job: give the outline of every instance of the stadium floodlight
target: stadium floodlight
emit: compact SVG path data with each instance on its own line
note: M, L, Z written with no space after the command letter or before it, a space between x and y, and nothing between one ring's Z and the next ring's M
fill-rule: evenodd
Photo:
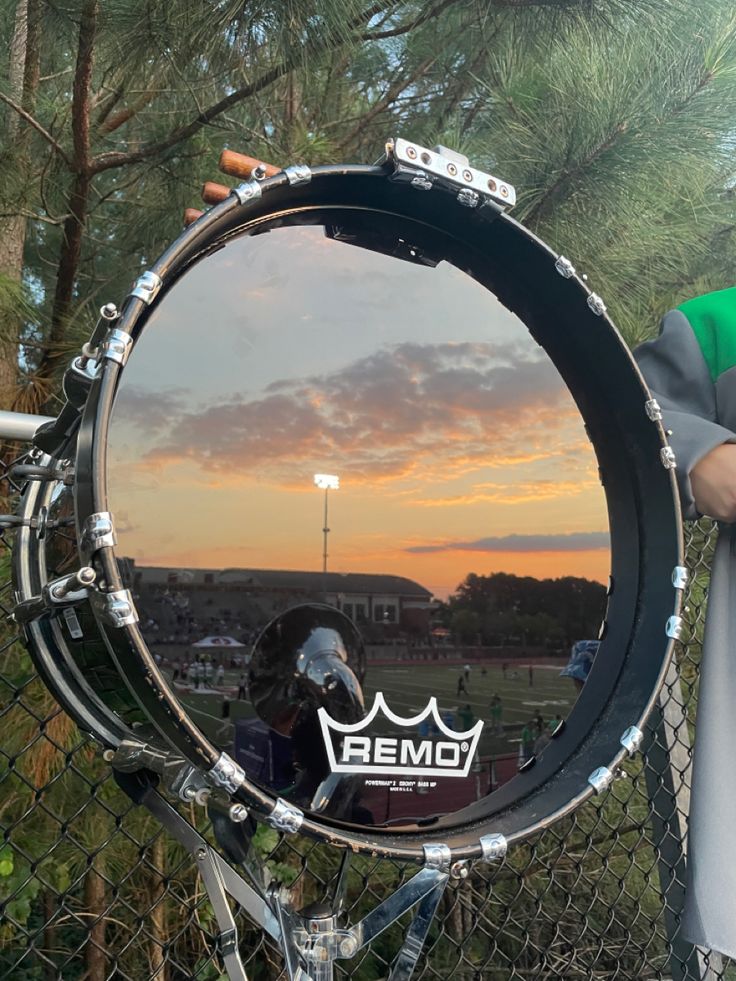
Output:
M319 489L330 490L330 489L335 490L339 489L339 478L337 475L325 474L314 474L314 483Z
M322 557L323 561L323 574L327 573L327 543L329 531L328 522L328 495L330 489L335 490L339 489L339 477L336 475L319 473L314 475L314 483L319 489L323 489L325 493L324 498L323 546L323 553Z

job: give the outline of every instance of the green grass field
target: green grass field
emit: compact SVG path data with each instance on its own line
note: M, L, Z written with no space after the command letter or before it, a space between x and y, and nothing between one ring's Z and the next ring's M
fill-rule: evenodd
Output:
M462 666L419 662L404 662L393 665L375 665L370 662L363 686L367 708L371 707L375 691L382 691L391 709L401 715L414 715L421 711L433 695L437 697L440 710L456 712L459 707L469 704L476 719L490 720L490 702L493 695L499 694L503 706L502 723L504 731L502 735L493 734L490 724L484 728L480 746L480 755L503 755L514 752L518 747L521 727L539 712L547 723L559 713L565 719L577 696L572 680L559 677L560 666L534 666L533 686L529 686L527 666L509 667L505 679L500 666L488 666L484 676L479 665L471 668L467 695L457 695L458 678L462 673ZM229 722L221 717L223 696L209 693L179 695L193 717L212 738L223 746L232 740L232 722L239 718L253 718L255 714L250 704L242 701L231 700ZM226 671L224 684L236 686L240 671ZM456 721L455 728L465 728Z

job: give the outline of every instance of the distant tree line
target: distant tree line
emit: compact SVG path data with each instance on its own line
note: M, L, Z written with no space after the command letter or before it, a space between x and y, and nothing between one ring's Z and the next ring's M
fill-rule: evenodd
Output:
M487 575L469 574L441 609L440 617L455 641L467 644L478 643L495 646L543 646L551 650L567 650L576 640L596 637L605 612L606 590L602 584L582 578L568 576L556 579L539 579L500 572Z

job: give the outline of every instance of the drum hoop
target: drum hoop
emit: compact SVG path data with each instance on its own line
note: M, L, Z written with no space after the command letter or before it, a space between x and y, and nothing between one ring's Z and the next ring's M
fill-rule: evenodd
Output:
M637 554L636 584L618 583L616 588L633 593L628 604L632 624L618 677L612 686L604 685L600 671L591 674L591 691L596 687L596 719L585 718L585 697L576 704L582 736L572 739L573 725L560 734L559 744L568 743L562 762L551 753L520 778L522 788L501 814L470 807L465 823L449 827L363 828L305 814L300 816L301 830L329 842L387 857L422 861L424 842L441 840L450 845L454 859L477 858L483 853L480 837L490 831L503 834L509 843L520 840L563 817L598 790L592 781L591 760L595 757L611 778L629 751L621 742L624 716L629 726L640 727L652 708L671 655L672 641L664 640L666 619L679 613L681 591L673 586L669 574L682 563L682 538L674 475L662 466L660 452L667 444L660 421L645 415L650 395L629 353L610 321L590 304L591 292L580 277L554 273L560 256L490 203L486 213L498 230L537 256L552 298L541 305L552 315L555 300L570 314L567 336L582 342L580 350L561 337L545 336L545 349L559 369L559 357L579 362L595 356L598 343L606 349L606 373L622 372L621 385L631 403L612 407L608 424L599 405L593 444L611 468L610 478L625 501L608 501L637 519L626 531L627 548ZM244 232L254 220L265 220L303 208L360 207L361 195L371 194L363 207L427 225L451 236L457 231L442 226L455 203L437 189L429 195L390 183L385 169L362 167L316 167L311 184L293 188L282 173L262 182L263 196L243 205L234 195L201 217L163 255L151 270L164 282L164 290L150 306L138 297L129 297L116 328L137 338L166 288L202 256ZM135 687L136 697L148 699L148 713L162 726L162 709L168 716L168 739L196 765L211 771L220 763L219 750L193 725L158 671L136 623L110 628L96 607L97 623L123 678L133 684L119 658L144 666L146 679ZM77 444L77 534L91 514L107 510L106 441L114 394L124 368L116 361L107 359L87 401ZM279 804L273 796L246 779L231 795L268 821ZM122 589L113 546L104 546L95 553L108 590ZM536 297L520 297L520 286L509 282L497 293L503 305L515 312L526 305L525 324ZM640 679L638 693L627 687L626 705L618 709L614 697L623 676ZM661 642L663 659L652 665L651 648ZM477 229L478 213L470 213L468 220ZM588 395L594 401L599 395L592 387ZM561 344L554 357L548 348ZM503 799L503 788L491 796ZM332 181L331 194L321 195ZM171 698L155 698L168 690Z

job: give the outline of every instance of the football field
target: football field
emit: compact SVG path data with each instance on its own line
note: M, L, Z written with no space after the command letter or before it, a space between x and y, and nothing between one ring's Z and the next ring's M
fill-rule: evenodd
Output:
M441 714L452 713L455 718L454 729L466 728L457 719L457 709L470 705L474 718L486 720L479 747L481 755L504 755L518 749L521 727L539 713L547 724L559 714L564 720L578 695L571 680L559 676L562 665L534 665L531 686L527 666L509 663L505 678L500 663L488 662L484 674L481 666L473 664L467 683L467 694L457 694L458 680L464 674L462 665L430 662L403 662L377 665L369 662L363 686L367 711L372 706L374 693L381 691L391 709L399 715L410 716L422 712L432 695L437 698ZM232 722L239 718L251 718L256 715L248 702L231 699L229 720L221 718L224 696L221 692L210 691L200 694L179 692L179 696L199 724L222 746L232 740ZM497 694L502 702L502 734L494 733L490 723L490 701ZM226 671L225 686L237 686L238 671Z

